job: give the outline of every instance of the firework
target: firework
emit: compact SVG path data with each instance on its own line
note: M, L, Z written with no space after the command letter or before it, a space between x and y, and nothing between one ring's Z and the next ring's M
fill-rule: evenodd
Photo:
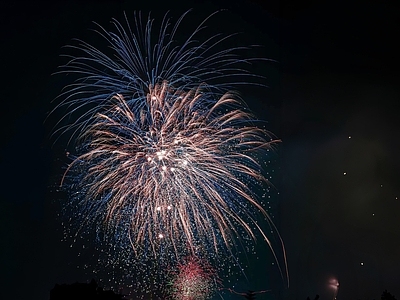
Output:
M228 247L232 244L232 234L239 235L236 227L241 226L249 236L255 237L248 221L256 223L247 212L250 205L265 213L248 187L249 183L267 181L262 175L257 161L250 155L256 149L269 149L273 141L265 139L265 131L253 126L246 126L252 116L240 109L240 103L227 93L213 105L199 90L188 92L174 91L168 82L150 88L146 103L139 112L130 109L123 97L118 94L109 101L115 102L108 110L95 116L95 121L82 136L81 143L85 152L74 160L70 166L85 175L79 180L85 191L83 199L86 211L92 214L91 219L101 221L113 232L129 225L128 236L134 249L139 248L147 242L154 252L162 244L177 250L182 243L194 251L201 244L213 245L216 252L221 241Z
M185 260L176 267L176 271L171 274L172 280L168 298L175 300L202 300L209 299L215 291L219 288L220 282L217 274L213 268L205 261L192 256L185 258Z
M127 30L115 20L116 32L109 32L100 27L100 33L110 44L112 54L107 54L84 42L75 48L86 55L73 57L62 69L61 73L77 73L77 82L69 86L62 95L64 99L57 108L68 107L67 115L60 122L59 132L72 132L71 139L75 139L76 151L61 183L70 193L70 205L80 223L80 231L94 225L98 236L112 245L118 244L130 260L155 261L156 269L162 265L161 260L182 262L182 257L201 255L214 259L232 252L242 240L255 240L258 233L271 246L270 242L259 223L259 214L269 221L268 215L258 200L255 191L262 189L268 182L262 167L265 155L277 141L263 128L236 94L226 91L226 85L216 83L220 77L229 78L234 75L249 75L238 66L250 60L238 60L234 54L239 48L212 52L213 48L224 41L225 37L213 36L204 43L196 42L194 38L203 28L204 22L179 46L175 44L175 35L184 14L171 29L169 19L165 17L153 45L152 19L143 24L139 14L132 28L127 21ZM72 123L62 124L72 118Z

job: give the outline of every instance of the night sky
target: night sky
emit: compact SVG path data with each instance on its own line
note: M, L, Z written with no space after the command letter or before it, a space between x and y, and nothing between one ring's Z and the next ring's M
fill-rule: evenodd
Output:
M252 276L257 282L239 285L241 289L266 289L276 284L275 294L260 294L257 299L305 299L320 294L322 299L332 299L334 291L329 285L330 280L339 280L338 299L378 299L385 288L400 299L400 187L400 120L398 116L400 51L397 45L399 36L398 11L389 1L335 2L324 4L319 1L174 1L151 1L64 1L40 2L3 1L0 5L1 83L2 105L0 123L2 135L0 143L0 241L1 299L48 299L50 289L57 283L85 282L92 278L78 266L83 260L68 242L62 242L63 230L59 217L61 196L54 191L64 165L65 140L56 143L49 136L57 115L44 120L55 104L51 103L66 83L63 78L51 75L63 61L60 56L63 46L69 44L73 38L92 39L94 22L107 26L112 17L122 20L124 11L132 16L135 9L161 16L170 9L173 18L192 8L196 21L193 26L213 12L226 8L209 26L216 26L215 32L230 33L241 32L237 40L240 45L257 44L257 55L275 60L255 66L254 72L266 76L266 89L239 88L248 104L282 141L276 152L275 175L272 180L275 187L273 214L286 246L291 286L287 290L275 275L264 276L266 270L273 272L273 268L257 269Z

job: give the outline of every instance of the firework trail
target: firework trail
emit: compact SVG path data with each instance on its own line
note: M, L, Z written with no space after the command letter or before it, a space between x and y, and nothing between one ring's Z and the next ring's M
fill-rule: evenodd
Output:
M100 235L125 249L127 244L136 259L153 259L162 257L180 262L183 256L201 254L213 258L223 253L230 253L244 240L255 240L258 233L272 247L271 243L258 222L258 214L271 221L254 191L269 183L263 174L263 158L276 141L270 133L257 125L257 121L237 95L226 92L228 86L220 78L254 77L240 67L242 63L247 63L251 60L238 60L235 53L239 48L212 51L228 37L213 36L202 43L195 40L196 35L203 29L205 20L181 45L175 43L176 32L186 13L172 27L167 16L163 19L159 33L153 34L153 19L143 20L139 13L134 19L134 27L127 22L126 28L114 20L115 32L107 31L100 26L99 34L111 44L108 54L81 40L79 46L70 46L73 50L83 51L84 55L71 57L60 73L77 74L77 82L67 87L62 96L63 100L56 109L67 108L67 113L61 120L55 133L71 132L71 139L76 143L76 153L65 173L62 184L70 194L72 209L80 222L80 230L84 230L93 224Z

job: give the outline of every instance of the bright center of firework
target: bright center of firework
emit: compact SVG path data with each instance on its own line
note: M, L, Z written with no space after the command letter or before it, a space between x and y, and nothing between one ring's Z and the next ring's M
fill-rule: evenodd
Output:
M158 156L158 160L162 160L165 156L166 152L167 151L164 150L156 152L157 158Z
M164 142L162 146L157 145L152 147L156 148L161 149L154 152L149 151L146 157L147 161L150 166L158 169L164 173L167 171L174 172L184 168L188 165L188 155L186 152L185 146L182 145L182 139L174 139L170 144Z

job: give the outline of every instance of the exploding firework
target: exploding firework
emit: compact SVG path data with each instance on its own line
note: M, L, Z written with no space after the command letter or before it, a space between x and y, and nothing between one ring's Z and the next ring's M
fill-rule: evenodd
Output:
M185 260L176 267L176 271L171 274L172 280L170 287L169 296L168 298L175 300L202 300L209 299L216 291L220 285L220 281L216 272L207 262L192 256L185 258Z
M151 18L144 25L139 14L133 27L127 22L127 29L115 20L116 32L109 32L100 27L100 34L110 43L112 54L107 54L84 42L74 48L86 54L82 56L74 56L62 69L61 73L77 73L78 81L69 86L61 96L65 98L57 108L67 107L68 111L61 123L74 118L72 123L59 126L59 131L72 132L71 139L75 140L76 150L61 182L70 195L69 207L77 217L81 231L94 225L98 237L113 245L113 251L131 261L155 261L156 268L161 269L164 261L182 262L182 257L200 254L208 259L214 259L233 252L242 241L254 240L259 233L270 246L270 242L259 223L259 214L269 222L268 215L255 193L269 183L263 172L264 157L277 141L261 126L237 95L227 92L225 83L218 84L218 78L229 78L233 75L249 75L238 66L243 63L233 55L238 48L212 52L226 37L213 36L201 44L193 39L203 28L204 22L179 46L175 44L175 36L184 14L171 29L169 19L165 16L154 42ZM115 244L124 251L115 251Z
M197 253L199 245L211 245L217 252L221 241L229 248L232 244L235 236L239 236L238 225L254 239L254 235L249 222L257 226L247 207L252 206L265 213L248 186L253 182L266 182L260 171L259 163L250 155L257 149L270 149L272 140L265 141L266 131L248 125L251 115L240 109L240 103L227 93L212 105L200 91L182 92L165 83L151 87L144 106L139 112L131 109L119 93L109 101L113 103L108 110L95 116L95 121L81 137L82 146L85 151L73 161L69 168L83 175L79 180L82 191L82 204L91 215L90 219L103 224L113 233L125 233L135 251L147 243L152 252L159 252L159 248L174 250L179 258L181 244Z

